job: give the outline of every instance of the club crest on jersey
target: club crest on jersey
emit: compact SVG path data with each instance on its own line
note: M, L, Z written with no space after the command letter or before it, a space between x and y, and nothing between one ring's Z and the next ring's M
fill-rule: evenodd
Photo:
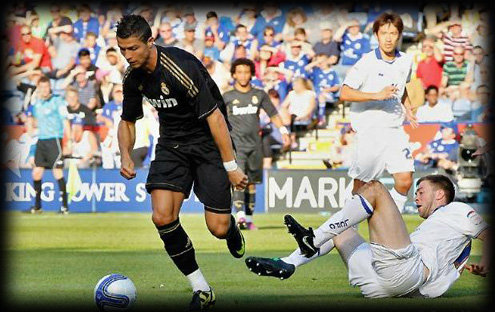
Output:
M143 86L141 85L139 85L138 88L139 91L142 91L143 90Z
M164 82L161 82L161 92L166 95L169 95L170 92L168 88Z
M258 96L254 95L252 97L252 102L253 104L257 104L259 102L257 97Z

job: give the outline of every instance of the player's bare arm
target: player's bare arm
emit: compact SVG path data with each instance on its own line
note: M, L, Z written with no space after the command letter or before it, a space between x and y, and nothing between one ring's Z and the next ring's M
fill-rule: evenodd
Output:
M401 102L404 106L406 110L406 119L410 124L413 128L417 128L419 125L417 118L413 113L411 103L408 95L407 88L405 88L404 93L402 97Z
M229 163L235 161L235 157L234 153L231 139L228 128L223 115L217 107L213 113L206 118L212 135L216 144L219 149L222 159L223 163ZM237 189L243 189L247 186L248 182L248 178L238 166L235 170L227 170L229 179L233 186Z
M280 129L281 135L282 133L283 145L284 147L288 147L290 144L290 137L286 127L283 124L281 117L278 114L273 116L270 119L273 124L279 129Z
M118 128L118 138L119 148L121 156L121 165L120 174L125 178L129 180L135 177L136 173L134 169L134 163L131 157L131 153L135 143L136 132L135 127L135 122L130 121L120 120Z
M477 238L483 242L481 259L479 263L473 263L465 266L470 273L484 277L488 275L490 271L490 252L489 248L490 244L490 236L489 229L485 229L484 231L480 233Z
M341 90L341 94L340 98L344 101L357 102L361 102L378 101L385 100L393 98L398 90L396 86L392 86L394 85L384 87L381 91L376 93L370 92L363 92L352 88L344 84Z

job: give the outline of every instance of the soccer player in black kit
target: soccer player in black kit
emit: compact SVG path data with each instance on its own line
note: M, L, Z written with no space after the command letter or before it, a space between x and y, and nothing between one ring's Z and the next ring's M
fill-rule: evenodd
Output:
M235 82L233 88L223 94L224 101L227 107L228 117L233 129L232 128L231 134L236 147L237 156L237 160L240 167L248 176L248 187L244 190L234 190L233 201L234 208L237 212L237 222L242 229L252 230L256 229L252 219L255 207L256 185L262 182L263 174L263 163L262 142L260 134L260 118L259 120L260 109L265 110L271 121L281 132L284 145L287 148L290 144L290 138L287 130L278 114L277 110L269 98L268 94L264 90L251 85L251 80L255 73L255 65L250 59L244 58L234 60L231 66L231 74Z
M244 189L247 185L247 178L236 162L225 105L217 87L202 64L194 55L175 47L163 47L155 45L150 28L146 20L137 15L125 15L117 25L117 40L120 51L130 64L123 78L124 97L122 114L118 129L118 138L121 155L121 175L128 180L136 176L131 154L135 139L135 121L143 117L142 101L143 97L159 111L160 135L157 143L155 158L150 167L146 187L152 198L152 218L166 251L180 271L187 277L193 289L193 297L188 310L199 310L207 308L215 303L215 295L198 267L192 242L180 224L179 213L184 199L189 195L194 181L194 192L205 207L205 218L208 229L215 237L226 240L229 251L236 258L243 257L245 250L244 239L231 213L231 188Z

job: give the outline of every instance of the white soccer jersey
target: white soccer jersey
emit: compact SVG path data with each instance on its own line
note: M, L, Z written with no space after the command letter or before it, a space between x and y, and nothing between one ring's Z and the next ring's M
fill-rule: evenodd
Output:
M404 93L406 84L410 80L412 69L412 57L402 52L396 51L396 58L392 61L387 61L382 58L378 48L366 54L350 69L343 83L353 89L365 92L376 93L381 91L384 87L393 85L397 87L398 91L393 99L382 101L358 102L351 104L350 113L350 119L353 130L360 131L370 128L399 127L403 124L405 117L405 110L401 102L402 97Z
M428 279L419 289L420 293L426 297L438 297L445 293L459 277L460 273L456 267L456 263L463 262L469 256L471 239L476 237L484 230L488 227L487 223L467 204L459 202L453 202L445 206L439 208L431 215L410 235L412 243L419 249L423 261L430 271L430 275Z

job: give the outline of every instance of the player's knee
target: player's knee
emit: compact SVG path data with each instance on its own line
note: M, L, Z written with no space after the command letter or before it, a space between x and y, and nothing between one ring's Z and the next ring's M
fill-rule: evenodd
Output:
M406 194L409 190L411 187L413 183L413 179L412 176L407 176L399 178L395 182L395 186L394 186L397 191L402 194Z
M165 214L153 213L152 216L152 221L156 227L159 227L164 226L168 224L170 224L177 220L177 217L171 214Z
M226 222L220 221L218 221L212 224L211 223L207 224L208 229L212 235L220 239L222 239L226 238L228 233L229 228L230 224L228 219Z

